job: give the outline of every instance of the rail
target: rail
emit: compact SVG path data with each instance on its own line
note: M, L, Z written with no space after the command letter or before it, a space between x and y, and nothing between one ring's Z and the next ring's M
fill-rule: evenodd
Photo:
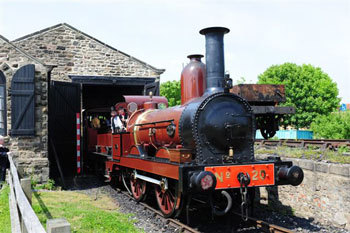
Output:
M263 232L270 233L294 233L294 231L277 225L266 222L262 220L256 219L252 217L248 217L248 224L254 226L259 229ZM167 224L168 224L175 227L179 227L179 228L178 232L187 233L199 233L201 232L196 229L192 228L189 226L175 219L169 218L166 219ZM157 217L161 219L165 219L160 211L157 210L147 204L143 202L139 202L140 205L154 213ZM128 192L124 191L118 189L119 192L124 195L131 199L133 199L133 198ZM240 218L242 217L240 213L233 212L234 215Z
M8 180L10 188L9 203L10 207L11 223L11 227L12 233L28 232L29 233L44 233L46 232L35 213L22 188L19 178L17 169L13 161L11 153L8 153L8 157L10 165L10 170Z
M257 219L252 217L248 217L248 223L258 228L262 231L268 233L294 233L294 231L277 225L271 224L262 220ZM234 213L237 217L241 217L243 216L239 213Z
M322 140L316 139L305 139L297 140L287 139L273 140L269 140L257 139L255 143L260 146L285 146L297 148L318 148L324 150L326 149L337 150L342 147L345 147L350 148L350 139L337 140L321 139Z
M20 180L17 169L14 163L11 153L8 153L8 159L10 164L10 168L8 174L8 181L10 189L9 200L10 213L11 225L11 233L46 233L45 229L40 222L31 205L31 195L32 197L30 178L24 178ZM57 231L54 230L60 230L62 226L55 225L52 220L48 220L47 224L47 228L49 233ZM69 231L65 228L66 231L58 231L61 232L70 232L70 225L69 227Z
M155 217L166 220L166 223L174 227L178 227L179 228L177 232L188 233L200 233L199 231L175 219L169 218L164 218L161 212L155 209L147 204L143 202L139 202L139 204L143 206L143 208L153 212ZM120 190L118 190L120 193L128 197L128 198L133 199L133 198L128 192Z

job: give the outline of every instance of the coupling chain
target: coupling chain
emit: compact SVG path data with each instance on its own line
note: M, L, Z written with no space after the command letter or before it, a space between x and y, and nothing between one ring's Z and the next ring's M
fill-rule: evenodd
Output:
M241 201L241 214L242 218L244 221L248 221L248 203L249 205L248 200L247 195L248 197L248 192L247 185L245 181L245 175L241 175L239 180L240 184L240 190L242 203Z

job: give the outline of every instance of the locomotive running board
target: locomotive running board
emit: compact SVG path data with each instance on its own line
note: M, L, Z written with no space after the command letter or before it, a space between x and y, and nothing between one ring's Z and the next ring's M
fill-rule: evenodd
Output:
M122 157L120 158L120 162L118 165L131 168L134 169L147 172L161 176L177 180L179 179L179 165L172 164L168 163L163 163L156 161L151 161L144 159L129 157Z

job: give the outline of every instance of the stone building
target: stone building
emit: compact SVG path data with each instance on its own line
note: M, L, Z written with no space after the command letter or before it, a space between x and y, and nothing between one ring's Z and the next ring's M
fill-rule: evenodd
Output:
M62 23L11 41L0 35L0 134L6 136L6 141L12 152L17 164L26 174L34 176L37 180L42 182L47 180L52 169L57 169L57 160L66 174L71 175L75 166L76 146L76 113L82 113L85 109L111 106L122 99L124 94L144 94L144 90L149 88L156 92L159 87L159 79L164 70L156 68L108 45L82 32L67 24Z

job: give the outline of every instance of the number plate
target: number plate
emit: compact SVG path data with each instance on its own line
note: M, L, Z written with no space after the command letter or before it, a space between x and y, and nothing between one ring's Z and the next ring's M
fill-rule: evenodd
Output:
M255 164L253 165L245 165L225 166L205 167L205 171L211 171L215 176L217 181L216 188L217 189L235 188L239 188L240 184L237 178L238 174L242 171L244 174L248 173L251 181L248 187L261 186L269 186L275 184L274 173L274 164Z

